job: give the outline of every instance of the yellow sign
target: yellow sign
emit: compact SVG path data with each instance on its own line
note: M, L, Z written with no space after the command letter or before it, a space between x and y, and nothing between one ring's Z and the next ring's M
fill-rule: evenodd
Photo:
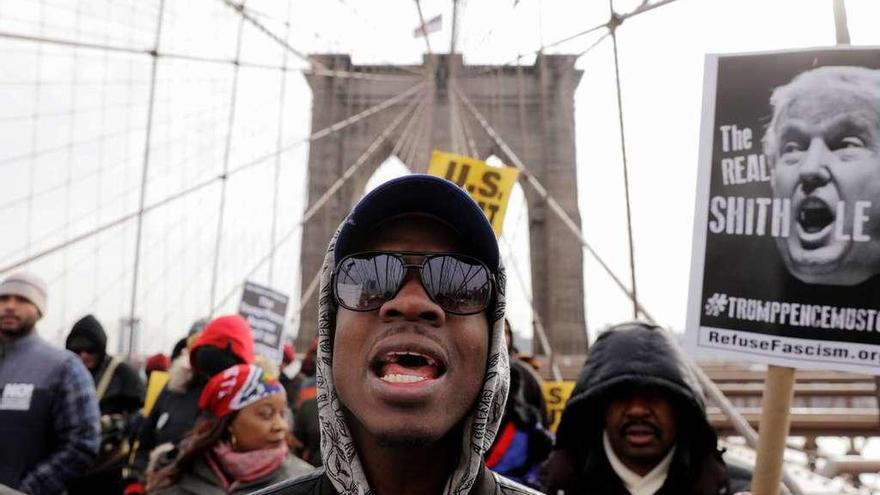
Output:
M541 384L547 408L551 431L555 432L557 430L565 405L573 390L575 385L575 381L547 381Z
M518 177L519 172L516 168L504 166L500 167L492 166L483 161L468 157L435 150L432 154L427 174L445 178L457 184L468 192L482 209L491 223L496 236L500 236L511 190Z
M165 386L169 379L169 373L164 371L153 371L150 376L145 397L145 402L141 412L142 416L147 417L155 403L160 393Z

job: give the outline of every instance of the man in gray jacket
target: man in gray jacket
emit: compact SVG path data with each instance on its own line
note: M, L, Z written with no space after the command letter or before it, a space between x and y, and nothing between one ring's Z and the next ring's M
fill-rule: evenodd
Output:
M503 329L505 278L494 233L480 207L459 187L444 179L423 175L410 175L387 182L368 194L354 207L331 242L322 272L317 369L317 397L324 469L268 489L262 493L350 495L537 494L486 469L484 455L491 446L503 414L509 381L509 366Z
M99 443L99 412L92 378L83 364L74 354L51 345L36 335L35 324L46 312L46 285L40 278L28 273L19 273L10 276L0 283L0 440L0 484L33 495L64 493L66 480L85 472L97 454Z

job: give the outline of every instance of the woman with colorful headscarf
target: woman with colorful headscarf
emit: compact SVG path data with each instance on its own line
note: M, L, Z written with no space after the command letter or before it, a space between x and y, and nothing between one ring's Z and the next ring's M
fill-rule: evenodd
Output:
M235 365L213 377L204 388L198 406L210 416L199 421L188 437L182 442L180 454L171 465L151 476L147 488L148 493L160 493L164 495L187 494L228 494L249 493L277 482L313 470L312 466L290 454L288 448L288 424L285 417L286 397L284 389L276 378L255 365Z

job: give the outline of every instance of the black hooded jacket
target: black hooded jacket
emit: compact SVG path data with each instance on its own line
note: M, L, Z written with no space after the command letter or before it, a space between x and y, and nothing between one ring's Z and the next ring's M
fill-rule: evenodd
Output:
M87 315L75 323L66 341L66 349L76 352L83 349L93 350L97 352L96 366L89 370L97 388L105 374L112 373L105 392L98 402L102 418L102 454L107 454L112 460L99 456L96 466L83 476L68 481L67 490L70 495L89 494L89 495L116 494L122 491L122 473L125 459L120 457L126 451L118 451L124 440L133 435L133 419L137 416L142 404L145 391L144 384L136 371L124 362L119 362L111 372L110 368L114 359L106 353L107 337L100 322L93 315Z
M125 362L121 362L116 368L105 393L99 403L101 414L127 414L137 412L142 405L145 387L143 382L135 370ZM102 326L98 320L92 315L87 315L75 323L66 341L66 349L74 351L85 348L91 348L98 351L98 357L96 366L89 370L97 387L108 368L112 358L106 353L107 338Z
M599 336L590 353L563 414L557 433L556 449L564 449L573 459L580 472L573 482L563 487L580 494L625 495L629 492L611 467L603 447L604 413L609 394L622 388L652 386L668 392L668 397L679 415L677 446L666 481L657 495L708 495L734 493L746 487L748 482L741 479L735 479L735 491L731 491L730 475L717 446L717 436L707 419L700 387L677 346L661 328L635 322L617 326Z

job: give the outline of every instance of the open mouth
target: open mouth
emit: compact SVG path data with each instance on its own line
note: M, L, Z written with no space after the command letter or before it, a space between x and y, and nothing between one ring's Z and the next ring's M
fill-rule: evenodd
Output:
M814 234L820 232L832 224L835 220L835 215L829 205L820 199L814 197L810 197L805 199L800 203L798 211L798 223L804 231L809 234Z
M798 238L803 249L809 250L821 248L829 242L836 218L834 211L825 201L816 197L807 197L802 200L797 208L797 226Z
M376 376L381 380L387 383L398 384L412 384L437 379L445 373L446 369L445 365L440 358L425 350L400 349L381 353L372 361L371 368Z

